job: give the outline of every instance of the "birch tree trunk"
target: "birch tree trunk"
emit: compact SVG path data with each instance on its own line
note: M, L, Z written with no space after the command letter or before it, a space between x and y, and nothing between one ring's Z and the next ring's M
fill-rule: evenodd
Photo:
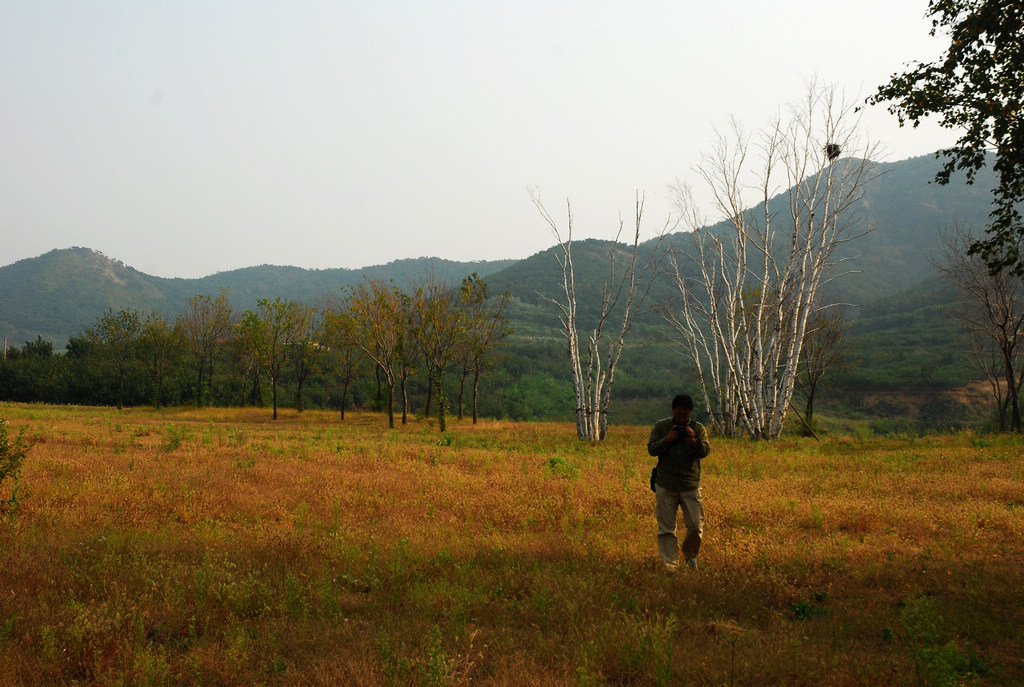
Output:
M704 398L715 428L727 437L744 433L755 439L775 439L781 434L794 391L808 320L815 310L821 284L836 277L834 251L840 245L867 233L871 228L859 223L853 210L867 183L878 174L872 159L877 146L859 143L856 137L856 109L833 89L811 84L805 103L755 137L747 136L735 122L730 136L720 135L697 169L700 177L710 190L721 224L709 227L701 218L686 187L678 189L678 201L684 223L691 229L671 258L672 273L681 297L681 307L666 308L665 314L694 359ZM756 189L756 197L748 198L749 189Z
M635 204L635 223L632 243L624 250L619 242L624 226L622 221L608 255L609 265L608 276L602 287L600 309L596 325L590 328L585 340L585 352L581 346L581 327L577 317L577 297L573 256L573 220L571 204L567 201L567 223L564 235L556 222L546 210L535 192L531 190L531 199L559 242L560 253L557 258L562 271L561 297L557 298L540 295L559 309L561 322L568 352L576 405L575 414L578 439L596 442L606 438L615 372L635 317L645 301L658 270L661 253L661 242L668 228L668 223L661 231L650 255L642 261L640 257L640 237L643 213L643 197L637 193ZM606 338L605 326L614 316L621 316L616 333ZM625 256L626 265L620 274L617 270L617 258Z

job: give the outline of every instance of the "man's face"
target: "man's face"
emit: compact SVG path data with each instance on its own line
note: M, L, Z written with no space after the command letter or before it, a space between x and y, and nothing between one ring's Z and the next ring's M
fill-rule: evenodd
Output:
M688 423L691 415L692 409L681 406L678 406L672 409L673 422L678 425L684 425Z

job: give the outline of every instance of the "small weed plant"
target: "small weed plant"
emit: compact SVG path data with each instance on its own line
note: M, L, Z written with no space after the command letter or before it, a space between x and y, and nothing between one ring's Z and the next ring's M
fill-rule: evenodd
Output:
M24 427L12 439L8 430L8 421L0 416L0 515L12 516L18 514L19 502L18 496L19 488L19 477L27 452L32 444L24 438ZM9 495L4 499L4 493L9 490Z

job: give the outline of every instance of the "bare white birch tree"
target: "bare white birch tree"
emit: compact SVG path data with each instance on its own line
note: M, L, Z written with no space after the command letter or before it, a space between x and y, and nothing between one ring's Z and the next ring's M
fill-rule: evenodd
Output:
M652 251L642 259L640 238L645 199L638 192L635 202L635 222L632 242L625 250L619 242L625 226L622 220L608 253L608 275L602 286L599 314L595 323L586 329L585 342L581 347L581 325L578 320L575 266L573 262L573 218L571 204L567 201L567 223L564 233L542 204L535 189L530 191L531 199L557 239L561 251L557 258L562 271L562 294L557 298L540 295L558 308L569 355L576 404L575 413L578 439L596 442L606 437L615 374L628 334L649 293L658 269L661 252L661 241L668 229L668 225L662 229ZM620 317L617 331L606 338L605 327L613 317ZM617 261L625 258L625 267L619 272Z
M685 186L677 191L683 225L692 230L670 260L682 304L666 309L666 319L673 325L694 360L707 409L717 430L729 437L744 433L755 439L774 439L781 433L792 398L808 321L815 309L820 286L839 275L835 268L840 260L832 254L838 246L870 231L852 212L867 183L878 174L873 160L878 147L858 141L856 107L833 88L811 83L805 102L756 136L747 136L735 122L731 136L719 135L710 153L705 155L697 171L710 190L721 222L710 227L702 220Z

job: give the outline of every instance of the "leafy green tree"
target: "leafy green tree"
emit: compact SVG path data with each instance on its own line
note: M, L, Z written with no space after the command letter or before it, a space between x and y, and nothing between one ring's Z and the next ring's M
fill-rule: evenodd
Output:
M102 362L99 347L83 335L70 337L66 345L64 354L66 374L63 384L65 396L65 402L85 405L92 404L109 404L116 396L116 391L110 387L110 382L100 369Z
M480 379L493 363L496 345L512 333L508 320L504 315L511 298L508 292L496 297L491 297L486 282L474 273L462 280L459 295L459 306L462 312L464 323L457 341L457 355L460 382L458 400L458 418L463 417L463 395L466 378L472 374L472 420L475 425L478 418L478 402Z
M153 312L143 321L138 343L139 356L152 384L152 405L157 408L161 408L166 380L180 363L184 342L180 327L173 324L157 313Z
M85 335L96 347L102 356L103 360L115 368L118 378L117 408L121 409L124 404L125 381L129 367L135 360L137 353L137 346L141 332L142 326L138 311L123 308L115 312L111 309L99 317L94 325L85 330Z
M363 347L353 342L359 333L355 320L351 316L347 304L334 301L325 306L322 322L322 333L324 345L326 349L326 366L341 386L342 392L340 415L344 421L349 391L352 384L364 375L366 358Z
M421 355L414 344L410 330L411 324L411 300L408 294L396 288L398 311L395 318L399 322L395 360L399 393L399 400L401 407L401 422L404 426L407 422L410 409L410 401L409 394L412 378L423 370L424 366ZM429 416L429 411L424 405L424 416Z
M54 355L52 343L38 335L36 341L26 342L22 348L10 347L5 352L5 357L0 366L0 400L55 403L61 401L62 387L61 381L62 359Z
M422 354L415 344L412 333L412 303L410 297L402 292L398 292L398 305L400 309L398 316L402 323L399 331L398 346L396 352L396 359L401 400L402 412L401 421L403 425L407 424L410 403L409 398L410 378L423 368ZM424 414L429 417L429 393ZM428 384L428 392L433 387Z
M895 75L867 100L871 104L889 102L889 111L897 116L901 126L909 122L916 126L928 115L938 115L940 126L961 132L954 147L939 152L946 160L935 181L946 185L955 171L963 170L971 184L977 172L987 164L988 154L994 153L993 168L999 177L986 238L974 241L968 251L982 256L991 271L1009 270L1024 277L1024 255L1021 250L1024 233L1020 205L1024 200L1024 53L1024 3L1018 0L929 0L927 14L932 20L931 35L945 34L950 42L942 58L932 63L915 63L909 71Z
M38 335L36 341L32 342L26 342L22 349L22 353L27 356L32 356L42 358L50 358L53 354L53 343L45 339Z
M232 337L227 350L230 359L239 372L239 380L241 385L239 395L241 404L263 407L263 389L262 376L263 370L258 353L244 338L239 331Z
M289 349L287 357L296 380L295 399L295 406L298 412L304 412L303 389L306 382L312 373L323 366L326 351L323 345L323 320L314 310L310 309L308 321L305 326L305 331L300 333Z
M437 417L440 432L447 431L446 416L447 405L442 382L445 373L453 363L459 339L465 331L465 314L459 306L459 290L437 279L431 279L418 289L411 300L410 325L410 335L424 362L428 375L428 400L435 390L437 395Z
M197 374L196 403L200 408L212 397L212 384L215 361L228 342L231 331L232 309L228 301L228 290L222 287L218 296L197 294L187 300L185 310L179 315L178 325L184 336L189 353L195 361Z
M245 311L239 324L239 342L267 372L271 382L274 420L278 418L278 389L282 370L290 350L299 339L307 334L313 314L310 308L292 300L283 301L278 297L274 300L259 299L257 311Z
M377 365L379 373L384 375L388 393L387 406L389 428L394 429L394 402L396 384L402 367L402 351L407 323L406 310L402 295L394 285L375 280L368 280L353 287L348 302L352 327L340 330L350 343L359 347Z

